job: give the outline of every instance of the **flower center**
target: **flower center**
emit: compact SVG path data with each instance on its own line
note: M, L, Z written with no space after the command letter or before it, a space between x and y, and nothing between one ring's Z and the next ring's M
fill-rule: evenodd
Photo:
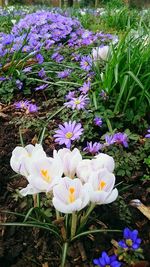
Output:
M112 267L109 265L105 265L105 267Z
M73 203L75 200L75 188L74 187L70 187L69 190L69 203Z
M88 62L85 61L84 64L86 66L88 66Z
M81 101L77 99L77 100L74 101L74 104L78 105L79 103L80 105Z
M42 168L41 173L43 180L47 182L48 184L51 180L51 178L48 172L48 170L46 170L43 169Z
M66 138L69 139L73 136L73 133L71 132L67 132L65 135Z
M98 190L100 191L104 189L103 188L107 185L106 184L102 179L99 184Z
M133 243L131 239L126 239L126 244L131 247Z

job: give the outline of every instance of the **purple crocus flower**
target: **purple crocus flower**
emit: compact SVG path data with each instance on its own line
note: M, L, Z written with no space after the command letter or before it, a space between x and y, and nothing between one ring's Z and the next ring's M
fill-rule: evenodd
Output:
M124 239L118 242L118 245L123 248L126 249L136 250L140 247L141 241L140 237L139 239L138 236L138 232L137 230L133 230L133 231L128 228L125 228L123 232L123 235Z
M87 72L91 70L92 64L92 58L89 56L83 56L81 59L80 66L83 70L87 71Z
M70 69L66 69L66 70L58 72L58 78L66 78L71 74L71 70Z
M150 138L150 129L147 130L148 134L145 135L145 138Z
M128 139L126 134L124 133L119 133L121 132L114 134L113 139L114 139L114 143L118 144L122 144L123 146L127 148L128 146Z
M41 54L38 54L37 53L36 58L39 64L42 64L44 61L44 59L42 55Z
M79 91L84 94L87 94L90 89L91 85L91 82L89 81L85 82L84 82L83 86L79 88Z
M71 101L65 103L64 105L69 108L73 109L82 110L80 109L85 109L85 108L89 102L89 97L88 99L87 95L81 95L77 98L73 98L69 100Z
M97 126L101 127L103 123L102 118L101 118L97 116L94 118L94 124Z
M93 155L97 154L101 149L103 147L102 144L101 144L97 142L91 143L93 142L87 142L87 146L82 150L85 151Z
M116 255L108 256L108 254L104 251L103 253L102 251L102 256L97 259L94 259L93 262L95 265L102 267L120 267L122 263L118 261Z
M76 121L72 121L74 122L68 121L70 122L66 122L62 125L59 125L59 129L55 131L56 134L54 135L56 144L57 143L59 143L59 145L65 144L67 148L70 148L71 146L71 142L75 140L78 140L82 134L83 133L83 129L81 123L76 123Z

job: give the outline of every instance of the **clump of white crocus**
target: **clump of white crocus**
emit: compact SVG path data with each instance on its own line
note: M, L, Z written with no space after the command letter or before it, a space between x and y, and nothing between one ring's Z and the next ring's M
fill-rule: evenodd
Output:
M115 178L114 174L110 173L107 169L102 169L97 172L93 172L89 178L89 184L91 185L90 196L90 200L92 203L99 204L108 204L116 200L116 199L118 195L118 191L117 189L113 189L114 187L115 182Z
M54 151L54 158L57 152L58 156L60 156L61 160L62 160L63 166L64 175L70 177L70 178L74 178L76 171L77 165L82 161L82 157L80 151L76 148L71 151L70 149L64 148L62 150L61 148L58 152Z
M58 185L54 186L53 190L53 194L54 196L52 201L55 208L57 210L60 212L68 214L68 213L72 213L78 211L79 211L85 207L89 202L89 185L87 184L82 185L82 184L81 180L77 178L75 179L70 179L69 177L65 177L61 179Z
M88 180L92 172L96 172L104 168L106 168L109 172L113 172L115 166L114 159L110 156L104 153L101 153L96 156L95 157L94 159L90 160L83 160L78 164L77 169L77 177L78 177L84 182L88 182Z
M12 155L10 161L11 168L17 173L18 173L24 176L28 176L29 172L30 163L31 163L33 159L41 157L46 157L46 153L44 152L43 148L40 144L32 145L30 144L24 147L17 146L12 152Z
M101 47L97 47L92 49L92 56L95 62L99 60L101 60L106 61L108 56L109 48L109 46L103 46Z
M28 194L32 194L32 191L41 192L48 192L52 190L53 186L57 184L61 178L63 173L63 167L61 159L59 157L53 158L43 157L32 161L30 165L29 172L30 174L26 177L29 183L25 191L25 188L23 192L22 190L21 193Z

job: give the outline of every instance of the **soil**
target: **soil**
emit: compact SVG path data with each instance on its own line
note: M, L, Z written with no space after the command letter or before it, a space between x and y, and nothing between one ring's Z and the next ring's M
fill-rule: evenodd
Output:
M46 231L33 228L17 227L1 227L0 254L0 267L36 267L40 266L45 267L55 267L60 266L59 257L60 259L61 248L56 238ZM16 190L26 186L26 181L23 177L15 176L10 167L10 159L12 150L20 143L19 134L17 125L11 123L13 117L17 118L22 116L22 112L15 112L12 106L7 106L2 105L0 111L0 194L0 200L1 206L0 211L0 218L1 222L11 222L20 221L17 216L2 212L7 211L24 213L27 208L29 203L27 203L26 198L18 199L17 197ZM147 206L150 202L149 189L150 191L150 183L146 182L144 183L137 179L135 182L134 186L130 187L121 197L129 210L131 215L130 222L131 226L139 230L140 236L142 239L142 247L144 251L145 260L141 264L135 266L150 266L150 230L149 221L140 211L129 205L130 200L138 198ZM91 266L92 259L99 256L101 251L107 249L105 250L111 251L111 246L110 242L114 235L110 235L105 233L100 235L90 235L87 237L81 238L80 241L73 243L68 253L68 261L65 267L73 267L82 266L86 267ZM112 229L123 229L123 227L127 226L125 221L119 218L119 210L116 204L104 208L103 206L96 208L95 213L96 218L95 222L88 226L92 229L97 226L106 228L108 226L107 221ZM23 137L26 144L36 142L36 133L32 130L28 129L24 129ZM44 142L44 150L50 155L55 146L51 138L48 136ZM99 219L99 214L106 214ZM121 235L115 235L116 240ZM53 121L54 125L57 121Z

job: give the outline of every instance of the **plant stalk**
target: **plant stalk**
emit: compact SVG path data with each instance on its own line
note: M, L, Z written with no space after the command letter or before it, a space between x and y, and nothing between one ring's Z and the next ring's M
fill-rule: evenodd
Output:
M71 230L71 239L75 236L76 232L77 224L77 215L74 211L72 214Z
M68 247L68 242L65 242L63 246L62 256L61 267L65 267L66 260Z

